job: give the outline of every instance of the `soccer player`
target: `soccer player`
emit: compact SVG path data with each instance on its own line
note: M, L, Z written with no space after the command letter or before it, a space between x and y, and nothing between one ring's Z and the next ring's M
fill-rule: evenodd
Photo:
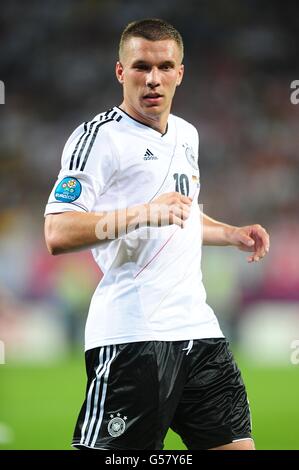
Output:
M184 76L182 37L173 26L159 19L147 19L130 23L122 33L115 75L123 88L123 103L80 125L66 142L62 157L62 167L46 208L45 237L50 254L57 254L91 248L96 262L104 274L92 298L85 330L86 369L88 377L86 395L74 432L73 446L84 449L162 449L167 430L171 428L181 436L188 449L253 449L249 406L243 381L212 309L207 304L200 268L202 243L210 245L230 245L249 252L248 262L258 261L264 257L269 248L269 238L265 229L259 225L236 227L216 221L201 213L198 203L200 183L197 153L198 135L193 125L170 113L173 97Z

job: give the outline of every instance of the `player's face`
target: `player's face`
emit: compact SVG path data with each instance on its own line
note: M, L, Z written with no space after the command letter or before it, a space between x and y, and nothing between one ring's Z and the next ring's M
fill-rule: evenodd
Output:
M124 94L124 103L126 110L134 117L142 119L157 120L161 117L165 116L167 118L170 111L172 101L176 88L181 82L183 77L184 67L181 63L182 55L177 43L173 40L151 41L137 37L133 37L125 42L122 55L116 65L116 74L119 81L123 86Z

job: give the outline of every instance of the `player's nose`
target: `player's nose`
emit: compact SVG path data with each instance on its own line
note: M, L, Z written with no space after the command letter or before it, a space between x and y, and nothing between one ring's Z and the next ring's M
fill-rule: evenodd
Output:
M160 82L159 72L157 69L153 68L152 68L150 72L147 75L146 81L146 85L151 88L155 88L155 87L159 86Z

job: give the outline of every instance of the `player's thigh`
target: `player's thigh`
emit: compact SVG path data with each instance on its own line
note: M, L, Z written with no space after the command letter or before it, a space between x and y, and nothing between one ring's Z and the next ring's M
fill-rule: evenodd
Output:
M249 438L247 439L241 439L231 443L209 449L210 450L255 450L255 445L253 439Z
M178 432L188 449L209 449L229 444L239 440L251 438L251 423L249 406L245 387L239 370L228 347L228 343L224 338L219 339L199 340L194 341L194 346L189 356L192 361L188 380L186 384L174 417L171 427Z

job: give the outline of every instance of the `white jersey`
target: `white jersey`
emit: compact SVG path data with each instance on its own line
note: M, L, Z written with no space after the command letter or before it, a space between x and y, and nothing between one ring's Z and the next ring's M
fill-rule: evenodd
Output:
M162 227L139 228L120 238L100 242L92 251L95 261L103 272L103 276L91 300L85 333L85 350L105 345L154 340L170 341L218 337L223 337L213 310L206 304L206 294L202 283L201 256L202 231L198 197L200 183L197 159L198 137L196 129L184 120L173 115L169 116L167 130L163 135L152 128L133 119L118 107L114 108L79 126L68 139L62 155L62 167L47 204L45 214L68 211L89 212L111 211L147 203L164 193L178 191L193 198L190 215L183 228L173 225Z

